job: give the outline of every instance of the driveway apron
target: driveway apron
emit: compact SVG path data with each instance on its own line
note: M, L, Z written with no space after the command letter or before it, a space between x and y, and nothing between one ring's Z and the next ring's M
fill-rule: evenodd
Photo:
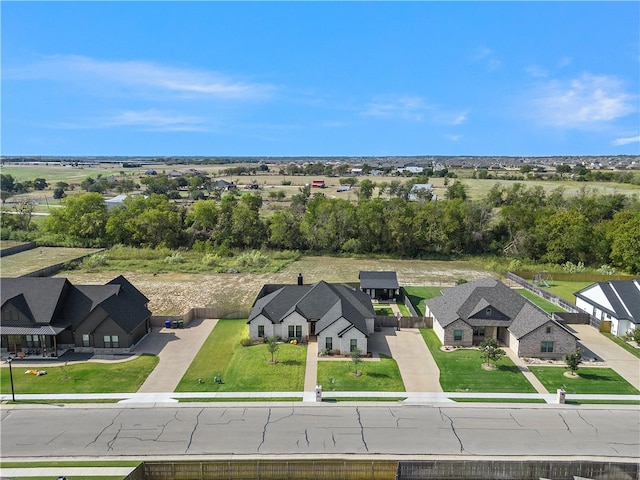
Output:
M135 349L136 354L149 353L159 355L159 363L137 392L142 393L173 392L200 349L217 323L216 319L197 319L184 328L179 329L163 328L154 331L145 337Z
M640 359L629 353L589 325L569 325L577 334L581 348L588 349L605 362L607 366L611 368L633 385L636 389L640 389ZM588 363L584 363L583 366L588 366Z

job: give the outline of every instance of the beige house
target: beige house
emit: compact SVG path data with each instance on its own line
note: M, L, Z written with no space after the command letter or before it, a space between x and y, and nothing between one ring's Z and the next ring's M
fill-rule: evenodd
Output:
M433 329L444 346L467 347L480 344L485 338L494 338L521 357L530 357L554 359L561 358L577 348L577 337L563 325L554 320L550 316L519 294L495 279L487 278L443 290L442 296L428 300L426 304L426 316L433 317Z

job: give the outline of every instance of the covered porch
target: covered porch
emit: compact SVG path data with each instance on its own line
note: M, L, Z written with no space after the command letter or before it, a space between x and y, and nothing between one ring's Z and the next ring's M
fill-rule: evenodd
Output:
M67 347L61 350L58 341L58 335L65 330L65 328L48 326L34 327L25 327L3 326L0 329L0 337L1 351L3 356L7 355L18 358L24 358L28 356L32 358L46 358L57 357L67 351Z

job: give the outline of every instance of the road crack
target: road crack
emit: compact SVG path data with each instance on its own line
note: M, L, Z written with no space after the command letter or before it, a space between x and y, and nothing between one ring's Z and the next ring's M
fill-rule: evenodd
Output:
M359 425L360 425L360 431L363 445L368 453L369 449L364 436L364 428L362 424L360 411L359 407L356 407L356 411Z
M203 413L204 409L200 409L200 410L196 416L195 421L195 423L190 435L189 440L185 449L185 455L189 450L193 440L194 435L199 425L199 418L202 413Z
M445 418L449 420L452 432L458 441L460 446L460 453L464 453L465 449L462 441L456 430L453 419L441 410L441 416L442 414Z
M257 451L259 452L262 446L265 442L266 434L267 429L269 425L272 411L270 407L268 410L268 414L267 419L263 428L262 436L262 440L258 446Z

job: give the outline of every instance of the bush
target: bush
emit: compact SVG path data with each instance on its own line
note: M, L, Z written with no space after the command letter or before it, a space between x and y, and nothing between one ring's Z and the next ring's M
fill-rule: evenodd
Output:
M253 343L253 341L248 337L244 338L240 342L242 346L245 347L251 346Z
M569 273L580 273L585 271L585 267L584 262L578 262L578 264L576 265L569 261L562 265L563 270Z
M99 268L107 264L108 257L104 254L100 253L99 254L95 254L85 258L82 263L82 268L89 270L94 270Z
M218 263L218 259L217 255L211 254L210 255L209 253L204 255L202 259L202 263L207 266L214 266Z
M609 265L605 264L600 267L597 271L599 274L608 275L613 275L616 273L616 269L613 267Z
M237 258L236 262L236 266L240 267L257 268L261 268L269 264L270 260L269 257L259 251L253 251L244 253Z
M176 252L171 255L166 257L165 256L164 263L169 264L181 264L185 262L185 260L183 256L180 252Z

